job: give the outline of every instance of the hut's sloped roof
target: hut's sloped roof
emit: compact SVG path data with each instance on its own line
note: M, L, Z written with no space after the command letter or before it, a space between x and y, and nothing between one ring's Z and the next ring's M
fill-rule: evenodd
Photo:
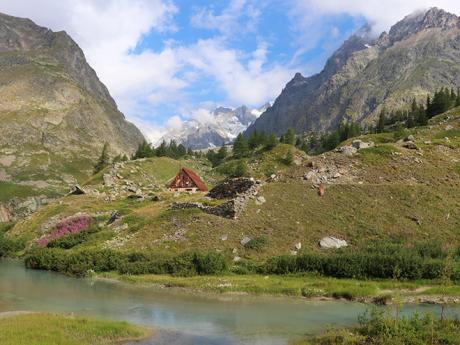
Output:
M186 168L182 168L181 171L188 175L190 178L195 184L199 190L203 191L207 191L208 189L205 184L202 180L193 170ZM177 173L180 174L180 173L181 172Z

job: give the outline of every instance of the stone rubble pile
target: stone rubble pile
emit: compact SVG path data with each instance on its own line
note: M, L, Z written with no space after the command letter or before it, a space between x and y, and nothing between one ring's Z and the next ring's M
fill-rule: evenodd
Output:
M207 196L208 198L217 199L226 199L231 198L233 199L216 206L208 206L198 202L174 203L170 206L172 210L197 208L206 213L229 219L236 219L244 210L248 202L256 197L263 182L257 180L246 178L237 178L228 180L212 189ZM256 201L260 205L266 202L265 198L259 196Z

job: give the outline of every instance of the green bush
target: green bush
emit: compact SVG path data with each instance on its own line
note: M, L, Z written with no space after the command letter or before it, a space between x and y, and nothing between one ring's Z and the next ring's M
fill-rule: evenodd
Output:
M378 247L373 246L359 250L353 249L345 249L330 253L321 253L305 252L298 256L281 256L269 259L264 266L264 272L274 274L286 274L310 272L337 278L350 278L367 279L371 278L416 280L421 279L437 279L442 277L447 259L447 252L443 251L441 247L434 246L428 251L420 251L420 246L408 248L391 244ZM456 264L450 275L451 280L458 280L460 276L460 269L456 269Z
M80 244L85 242L89 239L91 235L100 231L98 227L93 225L90 229L83 231L79 233L73 233L57 239L50 241L46 246L50 248L55 248L70 249Z
M259 251L263 250L266 245L267 245L268 241L267 237L265 236L260 236L253 239L252 239L243 246L247 249L249 249Z
M55 271L74 276L85 276L89 270L100 272L117 271L122 274L169 274L182 276L205 275L211 275L223 273L228 270L228 263L226 259L222 254L214 253L186 252L176 256L162 256L152 253L140 253L136 252L126 253L110 250L86 250L70 252L59 248L35 248L27 253L25 260L26 267L34 269L39 269Z
M6 237L5 235L8 230L13 226L13 223L7 223L9 224L4 224L0 229L0 258L3 257L7 256L19 251L23 250L25 247L26 242L25 240L20 238L16 239Z

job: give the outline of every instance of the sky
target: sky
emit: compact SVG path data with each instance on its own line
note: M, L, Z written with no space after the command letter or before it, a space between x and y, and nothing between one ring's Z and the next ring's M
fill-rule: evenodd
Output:
M179 128L186 119L192 118L204 123L212 120L211 111L218 106L235 107L242 105L258 107L275 100L287 82L298 72L308 76L320 71L328 58L351 34L366 23L370 24L376 34L386 31L396 22L412 12L435 6L460 15L460 1L454 0L214 0L0 0L0 11L7 14L30 18L38 24L56 31L66 30L83 49L88 61L109 90L127 119L137 125L151 142L156 142L166 130Z

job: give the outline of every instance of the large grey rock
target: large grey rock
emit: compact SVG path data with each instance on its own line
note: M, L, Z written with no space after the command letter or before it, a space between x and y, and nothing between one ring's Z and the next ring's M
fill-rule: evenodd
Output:
M11 221L12 220L12 216L8 208L2 204L0 204L0 223L6 223Z
M343 146L337 149L338 152L343 154L347 156L352 156L357 153L357 148L352 146Z
M348 244L345 240L341 240L337 238L330 236L326 237L324 237L324 238L320 240L319 244L321 248L328 249L337 249L345 247L349 246L348 245Z

